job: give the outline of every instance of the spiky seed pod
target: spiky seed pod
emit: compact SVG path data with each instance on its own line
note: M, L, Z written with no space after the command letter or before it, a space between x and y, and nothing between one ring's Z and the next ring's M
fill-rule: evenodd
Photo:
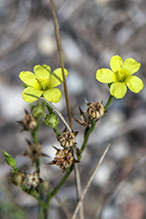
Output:
M57 152L56 152L54 160L52 162L48 163L50 165L57 164L55 165L60 166L61 170L62 168L64 173L65 169L72 165L74 163L80 162L78 160L74 159L71 149L72 148L66 149L59 149L53 146L56 151L57 149Z
M84 126L87 127L91 124L92 124L92 122L88 115L87 116L87 112L86 114L82 111L80 107L79 108L80 112L80 116L81 120L74 118L72 119L75 121L79 124Z
M26 151L21 155L27 156L33 161L31 162L35 162L40 156L44 156L49 157L49 156L43 153L42 152L42 147L40 143L32 143L28 140L27 139L28 146L27 144L27 148Z
M72 147L76 142L75 143L75 138L78 132L72 132L74 131L70 132L66 127L59 137L57 137L57 138L60 143L62 147L67 148Z
M40 183L44 181L39 177L39 170L36 171L32 174L27 173L25 179L26 177L26 183L28 187L32 187L36 189L37 189L37 188L39 184Z
M97 120L102 117L105 113L105 110L103 104L98 102L96 103L93 102L91 103L86 100L87 105L88 107L87 111L87 115L92 118Z
M25 110L25 115L24 119L21 119L23 120L16 122L19 124L24 128L21 130L21 132L25 130L32 130L36 128L37 124L37 122L33 115L27 112L29 111Z

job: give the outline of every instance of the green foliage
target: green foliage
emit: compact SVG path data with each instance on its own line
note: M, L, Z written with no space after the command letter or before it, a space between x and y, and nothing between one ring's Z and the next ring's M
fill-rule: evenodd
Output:
M15 172L18 172L18 169L16 165L17 165L17 163L15 159L9 154L5 151L3 151L3 153L6 159L8 165L12 167Z

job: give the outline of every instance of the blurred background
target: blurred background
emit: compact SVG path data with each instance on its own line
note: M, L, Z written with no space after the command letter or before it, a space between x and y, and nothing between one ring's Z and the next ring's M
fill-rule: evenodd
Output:
M20 188L10 184L8 179L11 175L11 169L6 163L2 150L6 151L16 158L20 170L31 173L35 172L35 167L28 158L19 156L26 148L26 138L31 139L28 132L20 132L21 128L16 122L24 118L24 109L29 110L29 104L25 103L21 96L23 89L22 83L18 76L21 71L33 71L33 67L38 64L48 64L52 70L60 66L55 39L50 0L0 0L0 219L10 219L37 218L38 207L36 201L22 192ZM95 78L96 69L108 67L111 56L119 54L123 59L131 57L141 63L141 67L137 75L146 82L146 0L55 0L59 25L65 68L70 72L67 79L72 116L79 119L79 113L78 106L86 110L85 98L89 101L106 103L109 96L109 91L106 85L98 82ZM98 123L94 131L91 135L80 166L81 173L82 189L86 185L95 166L106 147L110 143L111 147L104 161L94 179L91 186L84 199L84 210L86 219L146 219L146 96L146 86L140 93L136 94L128 91L127 95L122 100L114 100L105 115ZM54 166L45 165L52 160L55 152L51 145L59 146L52 130L42 123L39 133L39 138L42 145L42 151L52 158L43 159L40 174L43 179L47 179L54 188L63 176L62 170ZM62 202L72 214L74 208L76 196L74 184L74 175L73 172L58 194ZM50 218L58 219L67 218L65 214L55 199L51 201ZM84 127L74 122L74 131L79 131L77 138L79 149L83 140ZM67 120L64 96L56 106L62 113ZM65 127L60 123L59 128L61 132Z

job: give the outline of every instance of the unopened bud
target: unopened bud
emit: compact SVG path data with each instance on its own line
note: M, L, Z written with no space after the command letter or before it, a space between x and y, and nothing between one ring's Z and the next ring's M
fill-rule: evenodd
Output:
M43 105L39 103L36 104L38 105L32 106L31 107L31 111L34 117L37 118L42 115L44 115L45 108L44 105Z
M59 121L59 120L56 114L54 113L50 113L52 114L46 114L45 117L44 123L48 126L52 128L54 128L58 125Z
M5 151L3 151L5 157L8 165L12 167L14 170L15 171L17 172L18 170L16 164L17 166L17 163L15 159L9 154Z

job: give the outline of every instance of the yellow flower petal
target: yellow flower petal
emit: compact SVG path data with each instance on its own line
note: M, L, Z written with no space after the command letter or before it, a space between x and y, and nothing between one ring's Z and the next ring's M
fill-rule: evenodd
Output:
M31 85L35 82L36 78L35 80L35 76L32 72L28 71L22 71L21 73L20 71L19 77L24 83L28 85Z
M136 76L131 76L126 80L126 84L131 91L137 93L141 91L144 87L144 84L142 80Z
M126 87L125 83L117 82L115 82L111 84L110 89L110 94L118 99L121 98L123 98L125 95L127 91L127 87Z
M123 60L120 56L116 55L114 56L110 59L110 66L113 72L115 72L121 68L123 63Z
M130 75L138 71L141 65L141 64L136 61L132 58L129 58L125 60L123 64L123 68L125 68L129 71L127 72L130 72Z
M104 83L110 83L116 80L115 74L110 70L108 69L103 68L98 70L97 69L96 75L96 79L101 82Z
M44 98L50 102L58 103L60 100L62 96L62 95L61 91L57 88L52 88L48 90L43 93Z
M50 66L46 65L36 65L34 68L34 72L37 78L46 78L50 76L51 70Z
M61 68L57 68L57 69L53 71L50 77L49 88L51 88L55 87L59 85L63 82L62 72ZM65 75L65 79L69 73L68 72L65 68L64 70Z
M22 95L22 97L26 102L31 103L36 101L43 93L43 91L37 90L35 88L31 87L27 87L27 88L23 90Z

